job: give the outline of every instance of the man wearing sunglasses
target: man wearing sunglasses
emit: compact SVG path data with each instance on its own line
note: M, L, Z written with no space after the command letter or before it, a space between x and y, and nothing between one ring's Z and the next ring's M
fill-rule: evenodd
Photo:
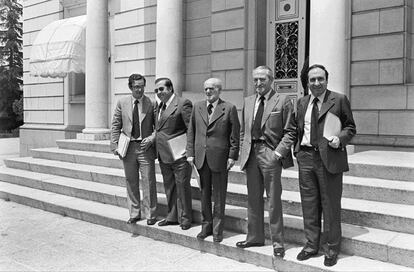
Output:
M190 100L177 96L174 92L173 84L169 78L158 78L155 82L155 92L161 101L157 106L155 115L156 121L156 149L161 171L168 204L168 213L165 219L158 223L159 226L176 225L180 224L182 229L186 230L191 227L192 217L192 205L190 180L191 178L191 168L184 153L178 158L174 156L169 145L170 140L187 133L192 110L192 104Z
M156 189L155 166L155 150L154 146L155 136L154 129L155 125L154 118L154 106L151 100L144 94L146 82L145 77L139 74L132 74L129 78L128 85L132 95L121 98L117 103L112 120L111 135L111 149L114 154L119 156L123 163L126 178L127 196L127 200L130 214L130 218L127 223L134 224L141 219L141 208L139 182L139 173L141 173L141 185L143 193L142 209L146 216L148 225L154 225L156 221L157 195ZM118 152L118 142L122 132L131 139L125 156L122 158Z

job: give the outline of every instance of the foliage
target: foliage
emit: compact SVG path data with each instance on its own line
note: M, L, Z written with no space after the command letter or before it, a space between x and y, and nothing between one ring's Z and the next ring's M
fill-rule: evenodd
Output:
M0 0L0 84L0 114L14 118L17 126L18 113L17 116L13 110L13 102L16 100L20 100L22 96L22 86L23 82L22 78L23 74L23 67L22 36L23 31L21 19L23 6L15 0Z

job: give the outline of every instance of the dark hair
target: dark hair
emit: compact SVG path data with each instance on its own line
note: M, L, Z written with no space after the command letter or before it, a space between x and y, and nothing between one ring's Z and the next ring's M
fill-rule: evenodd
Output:
M313 69L318 68L322 69L325 73L326 80L328 80L328 76L329 74L325 67L323 65L319 64L314 64L308 68L307 70L306 77L308 82L308 76L309 72Z
M170 88L173 93L174 91L173 85L171 80L172 79L170 79L166 77L160 77L162 78L158 78L155 80L155 84L156 84L161 81L165 81L164 85L168 88Z
M132 74L129 76L128 83L129 88L131 88L133 81L139 80L143 80L144 82L144 86L146 85L146 81L145 77L140 74Z

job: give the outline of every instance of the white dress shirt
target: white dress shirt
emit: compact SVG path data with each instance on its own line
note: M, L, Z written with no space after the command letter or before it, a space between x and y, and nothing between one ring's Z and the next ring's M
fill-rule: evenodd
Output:
M303 137L301 143L302 146L311 146L310 140L311 122L311 118L313 105L313 101L315 97L311 92L311 96L307 108L305 115L304 122L304 132ZM317 108L318 106L318 111L320 111L326 92L326 90L323 94L318 97Z

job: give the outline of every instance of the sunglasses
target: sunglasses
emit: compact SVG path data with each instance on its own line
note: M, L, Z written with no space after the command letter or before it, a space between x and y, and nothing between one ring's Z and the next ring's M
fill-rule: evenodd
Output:
M154 91L155 93L162 92L167 88L162 86L158 88L153 89L155 90Z

